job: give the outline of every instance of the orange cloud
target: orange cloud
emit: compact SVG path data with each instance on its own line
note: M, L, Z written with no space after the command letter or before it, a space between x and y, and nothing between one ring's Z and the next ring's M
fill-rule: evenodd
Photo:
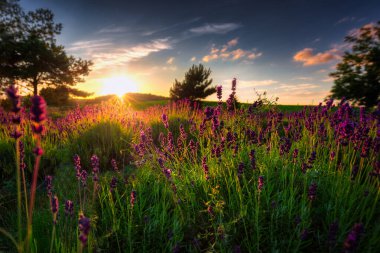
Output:
M312 48L304 48L304 49L298 52L293 56L293 60L297 62L302 62L304 67L305 66L310 66L322 64L327 63L331 61L336 60L340 58L339 54L339 50L335 48L333 48L324 52L319 52L321 53L314 54Z
M238 48L234 50L230 50L231 47L235 47L238 43L238 38L236 38L229 41L224 45L219 48L218 48L213 45L211 49L209 54L204 56L202 59L204 62L208 62L212 60L221 59L226 60L235 61L240 59L251 60L255 59L261 56L263 54L260 52L256 52L255 48L251 50L246 50L239 48Z

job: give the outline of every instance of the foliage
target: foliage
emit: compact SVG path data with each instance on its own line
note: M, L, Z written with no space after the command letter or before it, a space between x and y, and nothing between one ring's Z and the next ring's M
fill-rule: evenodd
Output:
M212 82L212 79L210 79L211 70L206 68L201 64L197 65L193 65L185 74L185 79L181 82L176 79L175 78L175 82L170 90L170 95L171 99L175 101L187 98L193 101L200 99L203 99L216 92L215 87L211 86Z
M332 98L340 99L344 98L356 104L363 105L369 108L377 104L380 98L380 21L376 24L372 24L364 26L354 33L346 37L345 41L352 45L352 50L349 52L345 52L341 62L337 66L336 71L330 74L335 80L335 83L331 90Z
M331 100L325 105L301 108L296 113L283 111L262 93L254 103L231 111L217 104L204 110L189 108L189 100L151 108L144 111L133 111L117 99L100 104L73 109L60 119L48 121L40 143L46 152L41 156L55 165L56 170L44 171L47 161L41 166L33 225L32 246L38 247L38 252L47 252L51 244L53 252L270 252L376 252L380 241L380 201L380 162L379 111L372 115L361 110L359 116L347 102L333 107ZM0 227L4 227L13 237L16 233L16 184L7 184L0 192ZM4 120L0 127L0 148L8 157L13 153L12 116L4 112L0 118ZM22 125L23 133L22 140L28 149L32 148L33 131L30 126L28 112L24 112ZM0 235L1 250L11 252L16 250L8 239ZM78 225L78 215L89 217L90 227L88 232ZM52 198L55 194L59 199L58 219L54 221ZM46 173L54 173L52 183L42 183ZM71 213L64 203L70 199L74 205ZM24 159L35 159L27 151ZM30 182L30 175L26 174L26 183ZM83 244L83 234L88 240ZM73 160L73 154L81 154ZM27 249L36 253L35 248ZM133 157L123 157L124 153Z
M91 93L90 93L76 89L61 85L61 86L54 87L56 88L50 87L42 88L40 91L40 95L44 97L48 105L55 106L60 106L69 105L70 94L71 95L73 95L77 97L87 97L91 95Z
M33 90L34 95L37 95L39 87L58 86L63 85L72 86L79 82L83 81L83 76L88 75L92 63L66 54L64 47L56 44L56 36L60 34L63 26L54 22L54 15L49 9L39 9L25 13L19 5L17 1L7 0L1 4L0 13L0 79L3 86L15 81L21 85L22 81L26 83L26 87Z

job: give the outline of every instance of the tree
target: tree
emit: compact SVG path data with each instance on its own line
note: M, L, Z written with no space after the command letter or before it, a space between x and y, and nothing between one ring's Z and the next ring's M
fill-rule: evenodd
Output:
M172 100L176 101L182 99L187 98L193 101L200 99L203 99L212 94L216 92L216 87L213 86L209 87L212 83L212 79L209 79L211 73L211 69L207 69L201 64L197 65L193 65L185 74L185 79L181 82L176 79L175 78L175 82L170 90L170 96Z
M50 87L42 88L40 91L40 95L43 96L48 105L59 106L69 105L70 95L72 95L78 97L87 97L93 94L91 93L85 92L77 89L65 86L58 86L54 88Z
M352 48L351 52L345 52L341 62L337 66L336 71L330 74L334 79L335 83L331 91L331 98L340 99L344 98L354 103L354 104L363 105L369 108L377 104L380 99L380 21L376 24L365 25L357 31L351 34L345 38L345 41L351 44Z
M56 36L60 34L62 29L62 24L54 22L54 15L49 9L39 9L25 13L19 5L17 0L0 0L0 86L9 85L10 82L26 83L26 88L32 88L34 95L37 95L38 89L42 87L73 86L82 81L84 76L88 75L90 71L91 61L82 60L66 54L64 47L56 44Z

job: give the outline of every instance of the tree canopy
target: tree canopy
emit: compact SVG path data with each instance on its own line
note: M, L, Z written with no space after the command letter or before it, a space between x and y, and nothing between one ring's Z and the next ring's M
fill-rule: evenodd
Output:
M25 13L19 5L17 0L0 0L0 85L3 87L11 82L25 83L27 88L33 89L34 96L38 93L38 89L42 87L57 86L73 86L82 81L84 76L88 75L90 71L91 61L84 60L67 55L63 46L56 44L56 36L60 34L62 29L62 24L54 22L54 14L49 9L39 9Z
M175 79L173 86L170 90L170 96L172 100L178 100L187 98L193 101L206 98L208 96L216 92L216 87L212 86L212 79L210 78L211 70L206 68L201 64L197 65L193 65L185 74L185 79L181 82Z
M340 99L344 98L356 104L365 106L368 108L377 104L380 99L380 21L376 24L372 24L366 25L351 34L345 38L345 41L351 44L352 50L345 53L341 61L337 66L336 71L330 74L335 80L331 92L332 93L331 98Z

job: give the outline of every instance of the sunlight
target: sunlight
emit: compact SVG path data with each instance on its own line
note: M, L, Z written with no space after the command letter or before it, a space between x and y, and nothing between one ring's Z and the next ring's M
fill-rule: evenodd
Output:
M101 95L107 95L114 94L120 97L122 97L125 93L134 92L138 92L139 90L138 85L131 79L126 76L122 75L120 76L113 76L102 79L101 80L102 88L100 92Z

